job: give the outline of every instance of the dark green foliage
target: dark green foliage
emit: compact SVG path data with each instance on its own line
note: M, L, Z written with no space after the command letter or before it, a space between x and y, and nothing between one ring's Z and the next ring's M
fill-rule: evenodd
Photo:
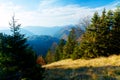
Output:
M49 50L47 55L46 56L46 61L47 59L49 64L49 61L50 60L50 62L56 61L67 58L74 58L76 55L77 59L79 57L77 55L73 53L75 49L78 44L77 38L78 39L81 35L82 34L85 32L79 27L71 27L73 28L70 27L69 33L68 40L66 41L63 39L60 40L58 45L55 47L51 47L50 50ZM48 56L49 54L49 58L51 59L48 60Z
M63 53L60 53L60 51L58 47L57 47L55 52L54 59L55 61L59 61L61 58L61 54Z
M111 44L115 44L111 46L112 50L111 52L114 52L116 54L120 54L120 7L117 7L117 8L114 13L114 25L112 26L111 35L112 33L111 38L112 36Z
M65 46L64 47L63 52L63 56L64 60L66 58L71 58L72 55L77 44L76 38L75 29L73 27L71 31L70 30L70 35L69 33L68 39Z
M120 23L120 7L118 7L115 11L109 10L110 11L106 12L105 8L100 16L98 13L99 12L95 12L92 19L91 20L91 24L86 27L86 31L82 36L78 35L76 35L80 33L76 33L76 29L80 29L78 28L74 28L71 30L66 43L64 46L64 48L60 49L60 51L59 52L59 47L57 47L55 57L55 61L61 59L61 53L62 55L62 59L69 58L75 59L84 58L94 58L102 56L107 56L105 57L115 54L120 54ZM79 36L80 38L77 37Z
M55 61L57 61L63 59L63 49L66 42L64 39L61 39L56 49L55 56L54 57Z
M77 38L78 39L81 35L82 34L85 32L79 27L72 27L70 31L69 32L68 38L66 42L64 41L66 40L62 39L61 40L56 49L56 52L54 56L55 61L56 61L67 58L78 58L78 54L77 56L75 52L74 54L74 50L77 51L76 48L78 44Z
M106 53L108 56L114 54L116 52L113 52L111 48L113 47L112 41L113 43L112 36L112 28L114 25L114 20L113 11L111 10L109 10L106 16L106 21L107 25L106 23L108 29L107 29L109 32L110 33L106 35L106 40L105 38L106 42L107 43L105 43L107 47L106 52Z
M81 58L82 56L80 52L81 52L79 48L79 46L78 44L75 48L73 53L71 57L73 60Z
M20 26L21 25L16 25L16 22L13 15L12 22L10 24L12 33L14 34L11 35L7 35L9 36L3 35L1 33L0 38L0 66L1 71L0 74L0 79L5 80L17 80L25 78L29 79L34 80L41 78L42 78L43 68L42 70L41 66L36 64L36 58L37 58L35 54L32 50L28 45L27 43L26 45L27 38L24 38L24 35L20 34L19 30Z
M80 44L80 48L79 46L80 51L80 55L82 55L82 57L91 57L89 58L97 57L99 55L98 52L97 47L98 49L97 45L97 41L98 37L97 35L99 34L97 31L99 26L100 20L100 18L97 12L96 12L93 17L92 20L92 24L89 26L88 27L85 33L86 34L83 34L81 43Z
M106 13L106 10L104 9L101 16L100 17L96 11L92 19L91 23L92 24L88 26L85 33L83 35L79 46L75 48L74 53L75 54L77 54L72 57L77 58L78 58L78 55L80 59L81 57L88 58L93 58L103 56L109 56L113 54L120 54L120 46L119 48L120 42L120 8L118 7L114 12L110 10Z
M63 59L63 49L66 42L64 39L61 39L59 43L60 44L54 43L53 44L50 49L49 49L47 54L46 55L46 62L49 63Z
M58 60L60 56L56 49L57 49L57 45L58 47L57 43L54 42L51 47L48 51L46 55L46 62L49 63L53 62Z
M54 53L51 52L51 50L48 50L48 54L47 52L45 59L47 63L51 63L55 61L54 58Z

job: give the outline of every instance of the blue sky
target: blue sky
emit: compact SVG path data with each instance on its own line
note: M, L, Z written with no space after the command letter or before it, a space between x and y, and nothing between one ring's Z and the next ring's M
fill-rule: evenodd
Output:
M73 5L77 5L76 4L81 6L85 6L92 7L93 8L94 6L94 8L97 7L103 6L114 2L119 0L54 0L55 2L56 7L58 5L65 5L63 6L67 5L71 5L69 4ZM30 9L30 8L34 9L32 8L37 8L38 5L43 1L51 1L49 0L12 0L10 1L18 5L22 5L25 6ZM4 0L3 0L3 2L7 2Z
M1 21L0 25L0 29L2 29L7 27L12 15L15 13L17 19L19 19L19 21L17 21L23 25L21 26L48 26L46 27L53 26L59 26L64 25L75 24L79 23L80 19L81 19L87 16L92 16L95 11L101 12L103 9L104 8L108 9L106 10L113 9L117 6L115 5L120 5L120 0L0 0L0 21Z

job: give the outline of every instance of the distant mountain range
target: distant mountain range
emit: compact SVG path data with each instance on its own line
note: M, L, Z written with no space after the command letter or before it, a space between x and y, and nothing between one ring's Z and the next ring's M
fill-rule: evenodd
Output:
M49 27L35 26L29 26L21 28L20 32L23 34L25 34L27 36L40 35L47 35L52 36L58 38L62 38L67 37L72 27L76 27L73 25L68 25L66 26L61 26ZM4 29L6 30L0 30L0 32L8 34L11 34L11 31L8 29Z
M20 33L27 35L25 36L31 36L35 34L29 31L30 30L26 30L22 28L20 29ZM10 30L8 29L4 29L6 30L0 30L0 33L11 34L12 34Z
M54 37L59 38L57 39L62 39L67 40L69 34L73 27L75 30L75 32L77 39L84 33L84 30L83 30L79 27L74 26L70 25L72 26L67 26L61 29L56 33L55 32Z
M79 37L83 34L83 30L82 30L79 28L73 25L69 25L67 26L51 27L47 27L33 26L25 27L20 30L21 33L26 35L27 38L28 36L28 43L33 49L36 53L37 55L41 55L45 56L48 50L52 45L54 43L58 43L60 39L64 39L67 40L69 34L72 28L74 27L76 32L77 37ZM0 30L0 32L8 34L11 34L10 30Z
M72 27L75 27L73 26L69 25L71 26L65 26L55 33L54 36L55 37L59 39L63 39L67 40L67 38L69 34L70 30L71 32Z
M61 29L64 27L60 26L62 27L58 26L54 27L48 27L34 26L27 26L29 27L24 27L24 29L29 31L33 33L35 34L33 35L48 35L52 36Z
M20 32L23 34L25 34L27 36L40 35L48 35L58 37L57 34L60 36L63 32L64 35L64 33L68 35L68 33L71 27L73 27L73 25L69 25L67 26L61 26L49 27L35 26L29 26L21 28ZM4 30L0 30L0 32L8 34L12 34L11 33L10 29L6 29ZM62 33L61 34L61 32L62 32ZM59 33L60 33L60 34L59 35Z

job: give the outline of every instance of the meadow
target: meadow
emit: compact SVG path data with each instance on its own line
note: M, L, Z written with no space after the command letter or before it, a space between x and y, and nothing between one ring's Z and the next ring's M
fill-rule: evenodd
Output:
M67 59L56 62L42 66L45 68L44 79L45 80L120 80L120 55L112 55L114 56L107 57L103 57L91 59L86 60L84 59L76 59L78 60Z

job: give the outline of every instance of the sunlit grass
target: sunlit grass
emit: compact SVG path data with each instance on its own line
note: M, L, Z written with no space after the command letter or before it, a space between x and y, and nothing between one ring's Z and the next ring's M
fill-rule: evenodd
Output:
M42 66L46 69L44 74L45 76L44 80L120 80L120 55L112 55L114 56L107 57L103 57L92 59L87 60L83 59L74 60L70 59L67 59L56 62Z
M120 54L119 56L117 55L112 55L114 56L106 57L102 57L88 60L82 59L73 60L71 59L67 59L56 62L49 64L43 66L43 67L48 68L64 68L65 69L70 68L75 69L73 68L86 67L93 67L108 66L120 66Z

